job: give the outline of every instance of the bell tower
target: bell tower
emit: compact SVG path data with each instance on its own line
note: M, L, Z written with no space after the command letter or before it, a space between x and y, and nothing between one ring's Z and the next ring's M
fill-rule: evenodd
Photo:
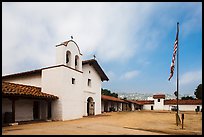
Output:
M73 37L71 37L72 39L64 42L58 45L56 45L56 65L64 65L77 70L82 71L82 62L81 57L82 59L82 53L81 55L80 50L78 46L75 41L71 40L73 39Z

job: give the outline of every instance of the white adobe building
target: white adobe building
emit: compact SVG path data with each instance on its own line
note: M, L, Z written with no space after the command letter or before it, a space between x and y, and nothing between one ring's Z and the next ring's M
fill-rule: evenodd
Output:
M177 100L175 99L165 99L165 94L157 94L153 95L153 97L147 99L149 100L142 100L134 101L137 103L141 105L142 105L142 109L145 110L169 110L169 111L173 108L171 107L177 106ZM199 111L201 111L202 107L202 100L183 100L179 99L178 102L179 111L195 111L196 108Z
M12 112L12 118L13 122L18 121L23 121L43 119L60 120L68 120L80 118L84 116L101 114L101 82L110 80L108 78L96 60L94 59L82 61L82 55L78 46L73 40L69 40L62 43L56 46L56 65L48 67L30 71L8 75L2 77L2 119L5 119L5 112Z

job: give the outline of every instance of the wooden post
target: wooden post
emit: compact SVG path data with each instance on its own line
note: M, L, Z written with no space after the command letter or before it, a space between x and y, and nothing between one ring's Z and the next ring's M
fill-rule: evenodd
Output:
M182 114L182 130L183 128L184 118L184 114Z
M12 99L12 122L15 123L15 99Z
M176 119L176 124L178 127L178 117L177 113L175 113Z

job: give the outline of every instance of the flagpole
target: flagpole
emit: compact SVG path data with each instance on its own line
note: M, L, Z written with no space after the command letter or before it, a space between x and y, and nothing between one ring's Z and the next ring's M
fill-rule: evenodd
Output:
M178 102L179 90L179 43L178 45L179 42L177 38L177 115L176 119L177 117L176 122L177 126L178 126L179 116L178 112L179 112ZM177 32L179 36L179 22L177 22Z

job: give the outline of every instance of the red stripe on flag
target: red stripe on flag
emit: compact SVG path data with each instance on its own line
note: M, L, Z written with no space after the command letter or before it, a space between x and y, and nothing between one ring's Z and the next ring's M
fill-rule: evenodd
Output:
M174 45L173 57L172 57L171 68L170 68L170 77L167 79L170 80L172 77L174 72L174 68L175 68L175 56L176 56L177 48L178 47L178 34L177 33L176 39ZM177 32L178 33L178 32Z

